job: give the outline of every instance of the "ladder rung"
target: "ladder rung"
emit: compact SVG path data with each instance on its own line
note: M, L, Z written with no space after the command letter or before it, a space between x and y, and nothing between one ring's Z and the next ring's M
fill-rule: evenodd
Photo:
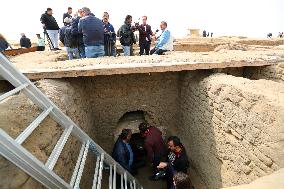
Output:
M103 166L104 158L104 153L102 153L101 157L100 166L98 180L98 184L97 189L101 189L101 185L102 175Z
M22 144L28 137L38 126L48 115L52 110L53 108L51 107L49 108L40 114L29 126L17 137L15 141L19 144Z
M84 142L81 147L81 149L77 159L76 165L74 169L70 183L71 186L73 187L75 183L77 175L78 175L78 171L80 167L80 165L83 155L86 143Z
M73 127L73 125L72 125L68 128L66 128L61 136L52 152L45 165L51 170L53 169L63 149L72 131Z
M116 164L114 164L113 175L113 189L116 189Z
M98 156L97 158L95 172L93 180L93 184L92 189L96 189L97 187L98 172L99 169L101 156Z
M127 179L127 173L125 171L124 176L124 180L125 184L124 182L125 186L125 189L127 189L128 188L127 183L128 182Z
M8 98L8 97L13 95L25 88L30 84L26 83L24 84L23 84L12 90L0 96L0 102L5 99Z
M109 179L109 189L112 189L113 185L113 167L114 166L110 165Z
M79 188L79 186L81 178L85 164L87 155L89 149L90 141L87 141L86 145L84 149L84 151L80 165L80 166L76 179L75 183L74 188Z

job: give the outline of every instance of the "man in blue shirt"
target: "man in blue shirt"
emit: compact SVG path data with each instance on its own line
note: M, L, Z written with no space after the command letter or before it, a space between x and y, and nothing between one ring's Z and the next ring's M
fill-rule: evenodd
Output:
M104 12L103 19L102 21L104 26L104 43L105 55L108 56L116 56L115 47L116 40L116 36L115 31L113 25L109 23L109 14L106 12Z
M151 56L152 55L161 55L165 52L168 51L172 51L173 49L173 39L171 35L171 33L167 28L167 23L168 22L162 21L160 25L160 26L162 32L161 34L158 38L156 46L150 51Z
M96 17L92 14L89 8L85 7L83 8L82 9L83 16L84 17L79 20L78 28L78 32L83 34L83 40L85 47L85 54L87 58L95 58L104 56L105 52L104 51L104 30L102 21Z

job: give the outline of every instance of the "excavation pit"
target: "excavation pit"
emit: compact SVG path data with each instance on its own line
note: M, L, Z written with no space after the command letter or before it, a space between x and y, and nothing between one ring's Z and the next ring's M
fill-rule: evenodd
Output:
M283 72L278 70L283 66L280 52L274 52L273 56L268 52L259 58L259 53L244 60L221 61L217 62L211 54L207 55L216 64L187 62L181 61L174 64L167 60L161 61L157 58L153 58L154 64L135 62L130 66L132 59L126 59L130 64L110 64L97 63L102 59L93 60L57 62L27 66L19 62L15 64L29 77L34 80L36 85L79 126L103 148L110 154L118 132L130 123L135 125L129 128L135 128L139 122L145 120L161 129L165 136L176 135L180 137L187 150L191 165L190 173L197 188L217 188L233 186L248 183L263 176L270 174L284 166L283 157L283 136L284 96ZM37 109L20 93L0 103L0 121L0 127L10 134L16 136L20 133L17 129L27 118L22 113L23 108L30 110L29 114L36 113ZM12 182L5 171L12 171L19 181L15 187L30 188L42 188L38 184L13 166L2 159L1 164L5 165L0 172L1 183L0 188L9 188ZM58 169L73 170L80 144L76 141L72 141L74 152L64 150L60 160L65 160L65 164L58 164ZM86 167L81 188L88 188L91 184L90 179L93 173L93 162L91 157ZM62 178L69 179L70 175L69 171L58 172ZM249 79L254 68L260 70L258 75L253 75L255 80ZM42 139L42 143L51 148L50 140ZM146 183L145 188L153 188L151 182L147 183L142 180L143 184ZM35 146L26 146L35 148L35 155L42 152ZM32 137L36 138L42 131L36 130ZM12 118L17 118L17 123L9 123ZM42 123L47 127L57 123ZM226 53L231 56L239 51ZM190 54L198 60L199 55ZM270 74L266 69L276 71ZM232 68L229 71L223 68Z

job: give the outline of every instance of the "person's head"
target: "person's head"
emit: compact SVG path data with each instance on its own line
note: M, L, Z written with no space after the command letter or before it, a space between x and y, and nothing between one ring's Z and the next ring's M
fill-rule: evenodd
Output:
M147 22L147 16L142 16L142 22L145 26Z
M126 142L129 142L131 138L132 132L130 129L123 129L119 137L122 138L120 139Z
M40 34L36 34L37 38L40 39L41 39L41 38Z
M70 14L71 16L72 12L72 7L68 7L68 14Z
M140 123L139 126L139 130L142 137L145 137L147 132L148 131L150 126L149 125L148 123L144 122L142 123Z
M176 152L180 151L180 150L182 147L183 146L180 140L177 136L170 136L167 141L168 149L174 152Z
M81 9L78 10L78 15L81 17L83 17L83 10Z
M103 15L103 21L104 23L108 23L109 19L109 15L108 12L104 12Z
M88 16L90 13L91 15L91 12L89 8L87 7L83 7L82 9L82 13L83 17Z
M163 21L162 21L160 25L161 30L165 30L167 27L167 22Z
M47 12L48 15L52 15L53 14L53 10L51 8L47 8L46 14Z
M25 37L25 34L23 33L20 34L22 35L20 36Z
M174 174L173 178L173 182L176 189L192 189L192 184L190 179L188 175L182 172L178 172Z
M131 15L127 15L125 18L125 23L127 24L131 24L132 22L132 16Z

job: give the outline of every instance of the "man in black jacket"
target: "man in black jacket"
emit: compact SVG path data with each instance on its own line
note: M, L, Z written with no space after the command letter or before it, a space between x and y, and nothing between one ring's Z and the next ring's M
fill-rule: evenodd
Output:
M166 169L167 187L167 189L172 189L174 188L173 181L173 177L174 173L179 172L187 173L187 169L189 168L189 163L185 148L183 146L180 140L177 136L172 136L168 138L168 147L169 151L167 159L168 159L167 162L161 162L157 168L160 169Z
M21 37L22 36L20 40L20 46L23 48L30 48L31 47L31 43L30 39L26 37L24 33L21 33Z
M147 16L143 16L142 19L142 21L143 23L137 27L137 28L139 32L139 41L140 53L138 54L143 55L145 51L146 56L147 55L149 55L151 42L151 37L153 34L152 29L151 31L151 26L147 24Z
M67 12L63 14L63 22L65 26L66 26L69 24L64 21L66 17L72 19L72 14L71 16L72 12L72 7L68 7L68 11Z
M130 49L131 49L133 44L136 44L136 40L134 34L134 28L131 27L132 21L132 17L131 15L127 15L125 19L125 21L124 25L121 26L118 32L118 37L120 37L120 42L122 46L124 52L124 56L130 56Z
M83 17L83 13L82 9L79 9L78 11L78 15L73 19L72 24L72 33L73 37L79 39L77 40L78 42L78 49L80 57L80 58L84 58L86 57L85 54L85 48L83 40L83 34L78 32L78 26L79 20Z
M47 33L51 40L53 48L51 49L56 50L61 50L58 47L58 35L59 27L55 19L52 15L53 13L51 8L47 8L47 11L43 14L42 15L40 20L43 25L44 31L45 29Z
M112 156L120 165L128 171L130 172L132 171L133 157L133 153L131 148L129 142L131 138L132 133L130 129L123 129L120 135L115 144L113 149Z

